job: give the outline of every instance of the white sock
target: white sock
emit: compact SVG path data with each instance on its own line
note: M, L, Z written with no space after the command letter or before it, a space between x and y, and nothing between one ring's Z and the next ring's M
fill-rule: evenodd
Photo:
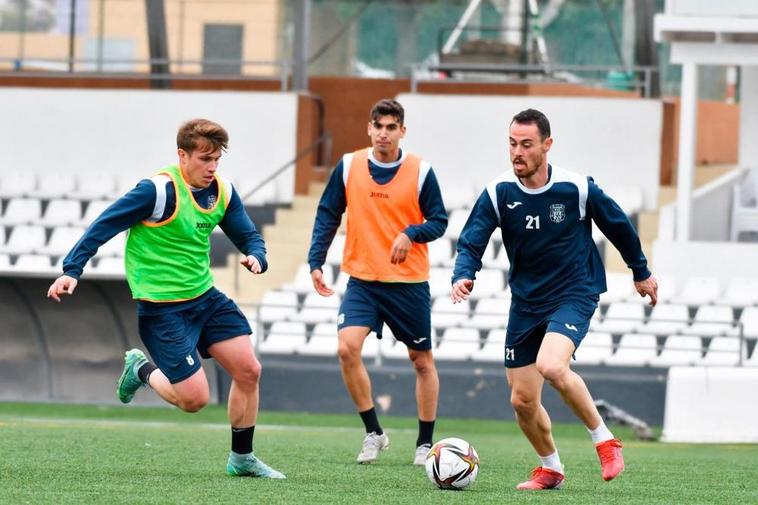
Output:
M557 449L555 452L549 455L545 456L538 456L541 462L541 466L557 472L563 474L563 468L560 461L559 455Z
M592 440L595 445L606 441L615 438L611 432L606 426L602 418L599 425L594 429L587 429L591 436Z

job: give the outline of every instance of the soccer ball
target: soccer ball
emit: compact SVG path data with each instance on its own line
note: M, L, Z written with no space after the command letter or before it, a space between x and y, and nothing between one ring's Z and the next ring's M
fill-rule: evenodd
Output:
M461 490L471 485L477 477L479 466L479 457L474 448L467 442L458 438L446 438L435 443L430 450L425 461L426 473L431 482L441 489Z

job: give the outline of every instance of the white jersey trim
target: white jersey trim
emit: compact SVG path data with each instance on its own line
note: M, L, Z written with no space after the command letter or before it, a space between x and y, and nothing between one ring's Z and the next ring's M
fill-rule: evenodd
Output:
M431 164L427 161L422 159L420 164L417 191L417 195L420 196L421 191L426 178L431 169Z
M512 172L508 171L504 172L494 179L487 184L486 189L492 205L497 216L498 221L500 221L501 217L497 201L497 185L503 182L517 182L517 178L513 174Z
M586 216L586 206L588 195L588 180L586 176L552 165L552 174L551 181L558 183L564 182L572 184L576 186L579 194L578 203L580 220L584 220Z
M153 211L151 215L147 220L149 222L159 222L165 211L166 205L166 184L171 182L171 177L166 174L158 174L151 177L150 180L154 185L156 190L156 199Z
M400 159L390 162L384 163L386 162L381 162L376 159L373 154L373 149L369 149L368 156L369 161L375 165L382 168L394 168L398 166L404 162L407 154L405 150L401 151L401 155Z
M353 159L354 153L348 153L343 155L342 161L343 165L343 183L346 188L347 185L348 177L351 164Z

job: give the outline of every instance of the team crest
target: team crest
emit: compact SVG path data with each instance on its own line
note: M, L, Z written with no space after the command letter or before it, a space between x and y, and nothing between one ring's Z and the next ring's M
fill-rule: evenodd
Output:
M210 209L214 207L216 203L216 195L209 195L207 202L208 206L208 209Z
M549 210L550 210L549 215L551 221L555 223L559 223L563 221L566 217L565 212L565 206L562 204L551 204Z

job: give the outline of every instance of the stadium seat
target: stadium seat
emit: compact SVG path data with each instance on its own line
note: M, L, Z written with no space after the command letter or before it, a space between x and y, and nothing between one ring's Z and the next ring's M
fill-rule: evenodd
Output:
M484 267L489 268L501 269L507 272L510 266L505 247L502 243L491 241L482 259ZM491 250L490 254L486 253Z
M659 303L653 308L648 321L640 330L645 333L652 334L659 336L666 336L680 333L688 325L689 317L688 309L686 305L667 304Z
M10 257L8 254L0 253L0 271L7 271L11 269L11 264Z
M333 285L331 286L335 293L341 296L345 293L350 276L346 272L340 271Z
M41 224L48 226L62 226L78 224L81 220L82 216L82 209L80 200L55 199L50 201L47 206L43 215Z
M111 200L93 200L86 204L86 208L80 222L75 224L83 226L88 226L107 208L115 201Z
M470 295L472 299L478 299L487 298L501 292L505 289L505 280L503 271L499 269L483 269L477 274L474 289Z
M442 338L437 347L433 352L435 359L454 360L460 361L469 359L473 353L479 350L480 344L479 331L472 328L448 328L443 333Z
M5 211L0 219L0 224L10 225L29 224L38 224L40 220L42 207L40 199L34 198L12 198L7 205Z
M696 364L701 358L703 353L703 349L701 337L674 335L666 338L661 354L650 362L655 366L686 366Z
M748 338L758 339L758 307L746 307L742 312L739 320L742 325L743 331L743 335Z
M44 199L51 199L62 198L73 193L76 186L76 181L73 174L66 172L55 172L38 177L38 186L34 193L36 197Z
M445 237L442 237L429 243L428 242L429 260L430 266L435 267L451 266L453 252L451 244L449 239Z
M612 365L639 366L648 365L656 358L657 352L657 343L655 335L643 334L626 334L621 337L619 345L615 353L607 359L607 364Z
M714 306L704 305L698 309L692 325L682 329L682 334L708 337L721 336L736 336L739 329L734 326L734 320L732 307L728 306Z
M136 186L140 179L148 178L151 174L143 174L145 177L136 176L131 173L121 173L116 175L115 180L116 181L114 190L106 199L114 200L119 198L131 190Z
M125 253L125 249L127 234L127 232L121 232L112 238L98 249L96 258L102 258L112 256L123 257Z
M675 277L666 275L656 275L658 286L658 290L657 294L658 298L658 303L670 303L672 299L677 293L677 281ZM638 301L648 302L648 299L640 297L637 293L633 293L632 298Z
M298 308L297 294L295 292L273 291L268 291L263 297L260 306L259 320L264 323L270 323L280 321L285 321L297 312Z
M465 322L468 318L470 305L469 300L454 304L449 296L440 296L435 298L432 307L431 319L432 327L436 329L442 329L459 326Z
M372 332L365 339L362 351L362 358L376 358L381 350L382 357L386 355L388 350L396 344L394 337L386 332L382 339L376 338L376 333ZM406 347L402 343L397 343L399 351ZM408 351L404 351L406 357Z
M626 301L632 294L636 294L633 290L633 281L631 275L623 273L608 272L606 275L607 291L600 295L600 303L606 304L615 302Z
M472 208L478 197L477 189L470 186L462 181L458 180L453 183L446 185L446 189L442 193L445 206L449 213L456 210Z
M315 325L310 338L306 344L298 349L299 354L310 355L336 356L338 343L337 331L337 327L336 323L320 323Z
M597 365L607 362L613 351L612 335L608 333L589 331L576 350L574 354L577 364Z
M104 257L97 262L96 267L91 271L101 274L124 276L125 274L125 265L124 258L120 257Z
M740 342L739 338L732 336L712 337L706 353L699 361L698 364L703 365L710 366L714 365L719 366L733 366L738 364L740 357Z
M37 250L38 253L56 256L66 255L77 242L84 232L84 228L80 227L61 226L54 228L47 244Z
M337 232L327 253L326 259L326 263L332 265L340 265L342 262L346 235Z
M314 292L313 282L311 276L310 266L306 263L302 263L298 268L296 275L293 281L282 286L281 289L285 291L291 291L302 294L310 294ZM329 286L332 286L334 282L333 274L333 270L330 265L324 265L322 268L324 282Z
M310 292L305 297L302 307L300 311L290 316L290 320L295 321L299 321L310 324L336 322L338 315L338 311L340 304L340 297L336 295L325 297L315 292Z
M450 296L451 290L451 285L452 271L448 268L430 268L430 275L429 284L431 297L434 299L443 296Z
M504 357L505 339L506 333L504 328L498 328L488 332L487 337L481 349L474 351L471 355L471 359L475 361L504 363Z
M279 321L272 324L271 328L265 340L259 344L258 350L264 354L291 354L305 346L306 334L304 323L298 322Z
M692 276L694 277L688 277L681 287L680 291L676 296L672 297L672 303L698 306L712 303L720 298L721 288L718 279L714 277Z
M462 322L461 325L467 328L473 328L481 330L500 329L504 330L507 325L510 302L501 298L485 298L479 300L476 304L475 308L469 319Z
M752 169L746 173L744 180L733 186L732 193L731 223L730 230L730 240L734 242L738 240L741 233L746 232L751 233L758 232L758 191L755 190L758 188L756 169Z
M36 176L25 171L19 171L13 172L5 171L0 176L0 198L15 198L29 196L33 195L37 185L37 180Z
M643 305L638 303L618 302L611 303L602 321L595 322L591 322L592 331L596 332L616 334L633 333L637 331L643 324L645 318Z
M20 254L13 266L13 271L20 271L34 273L49 273L53 270L50 256L37 254Z
M6 241L6 229L4 225L0 224L0 248L5 245Z
M758 304L758 278L737 277L730 280L724 293L719 302L723 304L730 305L734 307L743 307Z
M5 245L0 248L0 252L4 252L10 254L19 254L30 253L43 247L46 242L46 235L45 228L41 226L29 225L20 225L13 227Z
M444 236L453 240L457 240L465 223L467 220L469 215L469 211L464 209L450 211L448 218L448 224Z
M85 200L93 200L110 198L116 189L116 178L111 174L99 172L101 173L95 173L79 174L77 188L69 197Z

